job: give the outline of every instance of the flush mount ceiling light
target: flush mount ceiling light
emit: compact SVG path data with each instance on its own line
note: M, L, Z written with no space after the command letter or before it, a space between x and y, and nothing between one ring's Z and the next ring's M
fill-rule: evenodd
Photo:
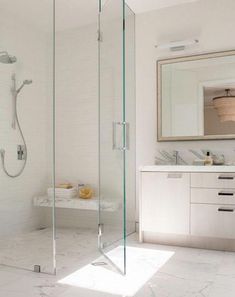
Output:
M213 98L213 104L215 108L217 111L217 113L221 122L231 121L235 121L235 96L232 95L230 91L230 89L225 89L225 95Z
M186 47L194 45L200 42L199 41L198 39L190 39L188 40L172 41L168 43L163 44L155 45L155 49L156 48L161 50L168 49L172 51L180 51L185 50Z

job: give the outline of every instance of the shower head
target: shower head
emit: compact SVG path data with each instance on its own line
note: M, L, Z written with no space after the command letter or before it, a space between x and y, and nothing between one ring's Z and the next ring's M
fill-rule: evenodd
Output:
M12 64L16 62L17 60L18 59L14 56L9 55L8 52L4 51L5 52L0 52L0 63L8 64Z
M19 93L25 85L29 85L32 84L33 81L31 80L24 80L21 86L15 91L17 95Z

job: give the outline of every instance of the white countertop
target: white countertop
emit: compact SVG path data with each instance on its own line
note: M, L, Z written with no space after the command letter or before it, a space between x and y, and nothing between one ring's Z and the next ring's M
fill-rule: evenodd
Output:
M206 166L186 165L155 165L153 166L143 166L138 169L142 172L189 172L210 172L231 173L235 173L235 166Z

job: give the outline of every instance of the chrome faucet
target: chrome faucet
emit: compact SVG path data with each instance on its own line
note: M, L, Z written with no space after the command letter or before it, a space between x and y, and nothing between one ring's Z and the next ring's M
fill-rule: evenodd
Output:
M179 163L179 153L176 149L173 153L173 156L175 160L175 165L178 165Z

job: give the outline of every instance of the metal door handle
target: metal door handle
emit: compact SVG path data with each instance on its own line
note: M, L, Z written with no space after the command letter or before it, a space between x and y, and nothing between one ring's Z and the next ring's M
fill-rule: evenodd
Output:
M129 150L129 142L130 134L129 123L125 122L113 122L112 135L112 146L113 150L119 150L123 151L125 150ZM123 128L122 131L123 129L122 133L123 133L125 137L123 141L123 146L118 146L117 143L116 139L117 135L117 128L118 126Z

